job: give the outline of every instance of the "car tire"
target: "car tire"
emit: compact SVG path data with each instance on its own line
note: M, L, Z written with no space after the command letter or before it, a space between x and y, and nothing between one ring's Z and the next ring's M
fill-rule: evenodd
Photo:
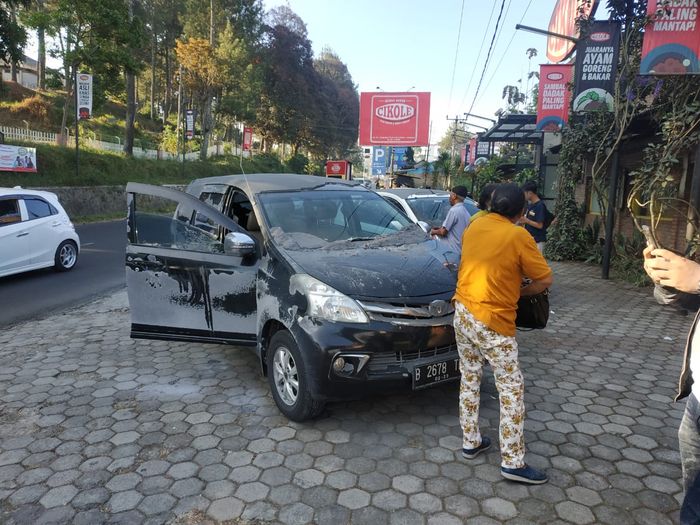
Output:
M291 420L299 422L314 418L322 411L324 403L313 398L308 388L309 380L301 354L297 345L290 333L286 331L279 331L273 335L267 349L268 381L276 404L281 412Z
M71 270L77 262L78 256L78 251L77 244L71 240L65 240L58 247L55 254L54 260L55 262L54 267L55 271L64 272Z

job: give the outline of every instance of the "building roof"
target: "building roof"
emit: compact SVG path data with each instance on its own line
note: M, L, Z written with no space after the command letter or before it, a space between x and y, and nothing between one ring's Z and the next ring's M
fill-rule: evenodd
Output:
M536 129L536 115L532 114L507 114L499 119L490 129L479 136L479 142L499 142L514 143L539 144L542 142L543 132Z

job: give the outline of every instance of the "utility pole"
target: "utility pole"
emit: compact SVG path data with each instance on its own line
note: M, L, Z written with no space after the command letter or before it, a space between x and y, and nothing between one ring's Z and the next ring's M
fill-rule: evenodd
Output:
M466 119L460 119L457 115L451 120L448 115L446 118L449 121L453 122L454 126L452 133L452 141L451 148L450 163L453 164L455 155L456 140L457 130L458 124L466 123ZM451 173L448 172L448 189L451 182L451 176L450 178Z
M178 159L179 161L180 147L180 128L182 120L183 98L183 90L182 65L179 66L178 77L179 84L178 89L178 97L177 120L176 131L177 147ZM184 148L183 150L183 161L184 159ZM184 129L183 132L184 135Z
M78 91L77 87L78 71L78 64L76 63L73 67L73 72L74 76L73 80L73 84L75 107L75 162L76 160L75 169L76 181L79 181L79 121L80 119L78 101Z

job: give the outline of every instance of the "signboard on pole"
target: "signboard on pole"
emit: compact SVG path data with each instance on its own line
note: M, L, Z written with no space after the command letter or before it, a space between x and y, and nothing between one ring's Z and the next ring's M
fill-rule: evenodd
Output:
M190 109L191 110L186 110L185 115L185 138L189 140L194 139L195 129L195 111Z
M361 145L373 145L386 144L398 146L427 146L429 142L430 108L430 92L366 92L361 94L360 101L360 137L359 141Z
M697 0L674 0L666 5L660 0L648 0L647 13L652 19L645 29L644 33L640 74L671 75L700 74L700 14Z
M573 112L602 111L613 111L615 82L615 77L618 61L620 34L620 22L597 21L592 23L590 33L587 38L580 42L576 54L574 101Z
M542 64L540 68L540 77L537 113L537 131L559 132L567 122L571 95L567 85L572 79L573 64Z
M476 154L475 163L480 164L478 159L488 159L490 156L490 142L480 142L477 137L476 150Z
M376 146L373 148L372 159L371 174L374 176L381 176L386 174L387 163L389 159L388 147Z
M0 171L37 173L36 149L28 147L7 145L0 144Z
M76 76L76 108L77 114L76 116L78 120L90 119L92 114L92 100L93 96L92 89L92 75L84 73L78 73Z
M460 149L460 162L462 166L466 165L466 163L468 147L467 145L463 145Z
M349 165L348 161L344 160L330 160L326 162L326 176L331 177L344 179L348 178L348 173Z
M249 151L252 149L253 137L253 129L250 127L244 127L243 132L243 140L242 147L243 151Z
M473 137L469 139L468 164L470 165L474 164L474 163L476 159L477 143L477 137Z

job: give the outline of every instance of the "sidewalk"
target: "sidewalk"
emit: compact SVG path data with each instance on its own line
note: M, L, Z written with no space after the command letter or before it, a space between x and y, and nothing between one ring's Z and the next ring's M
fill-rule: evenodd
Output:
M521 361L526 380L528 463L548 471L550 483L529 488L501 479L497 447L471 461L461 460L456 385L329 406L328 417L308 424L291 423L278 413L252 352L227 346L131 340L125 291L76 310L10 327L0 334L0 524L199 523L372 524L519 524L532 523L677 524L681 487L676 433L684 404L673 402L685 335L692 319L656 305L650 292L598 279L599 269L576 264L555 264L555 286L551 299L553 313L547 330L520 333ZM487 371L482 389L482 432L497 439L498 402L491 372Z

